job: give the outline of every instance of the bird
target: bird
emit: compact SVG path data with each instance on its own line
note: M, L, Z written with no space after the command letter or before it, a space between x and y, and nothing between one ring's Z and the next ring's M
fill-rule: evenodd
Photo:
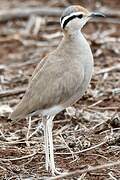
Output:
M50 172L54 175L60 174L55 165L54 154L53 139L52 135L53 123L54 117L59 113L68 107L72 105L81 98L87 89L92 77L94 65L93 57L91 49L89 44L85 38L81 30L86 23L93 17L104 17L103 13L97 12L90 12L85 8L79 5L72 5L64 9L60 19L60 23L63 34L61 41L55 50L54 50L44 57L39 63L35 69L32 75L25 93L23 97L10 115L9 118L14 122L15 122L26 117L30 117L37 114L41 114L44 128L45 155L45 164L46 170Z

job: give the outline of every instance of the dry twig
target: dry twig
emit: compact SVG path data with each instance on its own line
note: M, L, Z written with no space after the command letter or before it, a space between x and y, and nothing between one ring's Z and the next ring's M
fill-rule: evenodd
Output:
M54 180L61 179L72 176L80 174L87 173L92 171L101 170L99 169L104 169L114 166L120 165L120 161L115 162L110 163L106 164L100 165L94 167L90 167L86 169L73 171L73 172L64 173L60 175L55 177L49 178L49 180Z
M16 88L18 89L13 89L1 91L0 94L0 98L11 96L17 95L25 92L26 88Z

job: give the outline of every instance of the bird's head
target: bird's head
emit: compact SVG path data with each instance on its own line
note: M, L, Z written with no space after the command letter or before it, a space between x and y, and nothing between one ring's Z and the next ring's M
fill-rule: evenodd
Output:
M72 5L74 6L69 6L69 7L65 9L60 19L61 27L64 31L72 31L70 32L74 31L79 30L87 23L87 21L93 17L103 17L105 16L101 13L97 12L90 12L85 8L79 5Z

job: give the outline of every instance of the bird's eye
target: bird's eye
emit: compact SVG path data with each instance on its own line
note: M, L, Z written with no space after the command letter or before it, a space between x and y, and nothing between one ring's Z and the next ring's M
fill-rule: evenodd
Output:
M81 19L83 16L83 14L78 15L77 17Z

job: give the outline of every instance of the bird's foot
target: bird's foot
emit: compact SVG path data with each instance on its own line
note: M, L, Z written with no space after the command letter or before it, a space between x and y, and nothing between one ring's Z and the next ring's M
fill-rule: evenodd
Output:
M56 169L56 168L52 170L51 171L53 176L62 174L63 173L59 170L61 169Z

